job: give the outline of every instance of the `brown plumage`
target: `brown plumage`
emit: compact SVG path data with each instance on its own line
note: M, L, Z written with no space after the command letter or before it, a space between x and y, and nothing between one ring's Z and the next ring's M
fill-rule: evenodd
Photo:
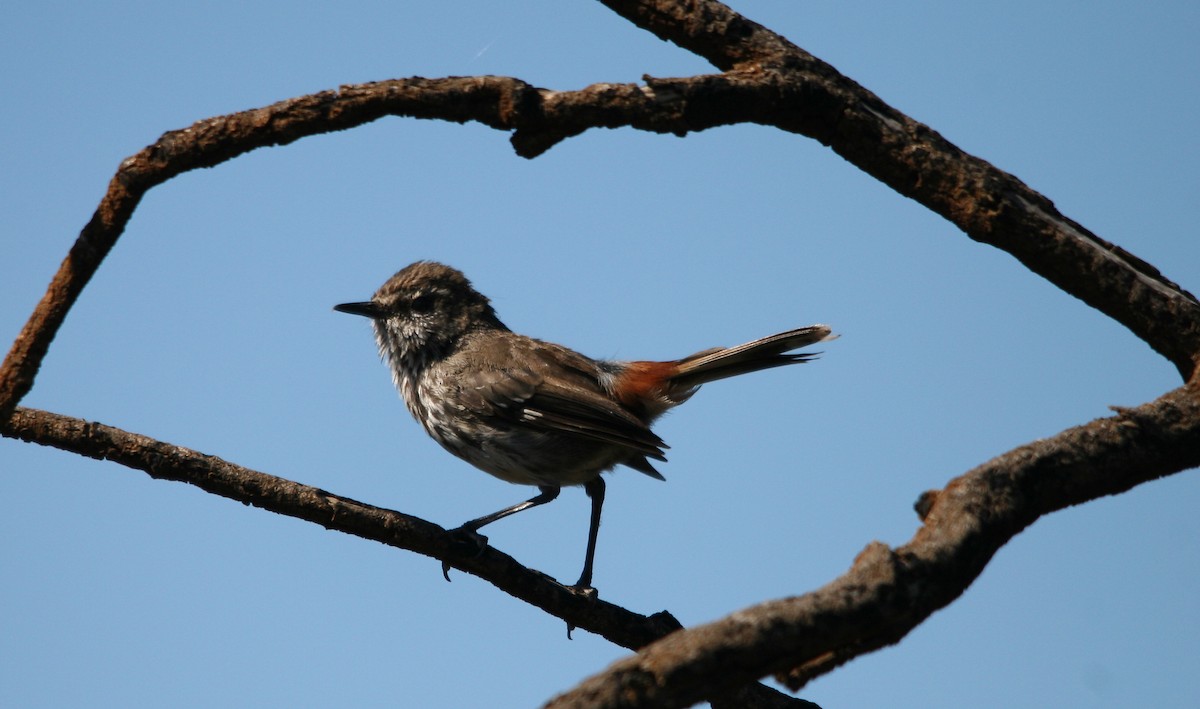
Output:
M604 490L601 473L621 464L662 480L649 460L665 460L666 445L649 427L663 412L689 399L701 384L759 370L808 361L815 354L791 354L793 350L833 337L828 326L816 325L783 332L731 348L714 348L667 362L595 360L558 345L513 333L497 317L487 298L474 289L461 272L436 262L417 262L399 271L378 290L370 301L337 305L336 310L372 318L380 351L410 412L442 447L486 472L509 482L539 486L539 496L464 524L458 531L483 543L478 528L519 511L554 500L562 486L583 485L593 504L584 570L575 587L590 590L594 552Z

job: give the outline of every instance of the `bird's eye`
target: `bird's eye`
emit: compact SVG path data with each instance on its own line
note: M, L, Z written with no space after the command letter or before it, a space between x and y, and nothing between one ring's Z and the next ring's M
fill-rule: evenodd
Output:
M428 313L433 309L435 300L433 296L429 294L422 294L414 298L411 303L411 310L416 313Z

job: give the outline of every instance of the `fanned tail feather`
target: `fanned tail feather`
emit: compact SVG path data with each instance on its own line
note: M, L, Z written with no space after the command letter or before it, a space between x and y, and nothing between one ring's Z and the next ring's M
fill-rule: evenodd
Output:
M809 361L821 353L790 353L794 350L819 342L837 338L826 325L813 325L767 336L735 347L704 350L677 362L678 372L671 377L672 384L681 388L691 388L710 382L750 372Z

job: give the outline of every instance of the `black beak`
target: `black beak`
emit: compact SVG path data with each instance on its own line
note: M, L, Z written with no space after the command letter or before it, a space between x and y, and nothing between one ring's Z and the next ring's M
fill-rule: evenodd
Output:
M380 319L387 316L380 305L372 300L366 302L356 302L339 304L334 306L334 310L340 312L362 316L374 319Z

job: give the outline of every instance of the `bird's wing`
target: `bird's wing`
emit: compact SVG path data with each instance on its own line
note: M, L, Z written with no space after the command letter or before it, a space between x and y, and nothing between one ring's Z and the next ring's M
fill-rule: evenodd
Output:
M562 348L552 360L538 348L524 351L520 366L510 366L502 370L473 370L460 372L459 378L462 394L460 401L477 415L521 422L533 428L567 434L585 439L618 445L629 449L631 456L641 455L665 461L664 450L668 447L645 423L620 404L609 397L582 356ZM558 348L546 343L539 343L541 347ZM651 471L635 465L638 469L653 475Z
M569 392L539 391L526 402L522 414L524 420L533 425L623 446L634 452L660 460L666 460L664 452L666 444L646 426L605 397L581 397L578 391L573 390Z

